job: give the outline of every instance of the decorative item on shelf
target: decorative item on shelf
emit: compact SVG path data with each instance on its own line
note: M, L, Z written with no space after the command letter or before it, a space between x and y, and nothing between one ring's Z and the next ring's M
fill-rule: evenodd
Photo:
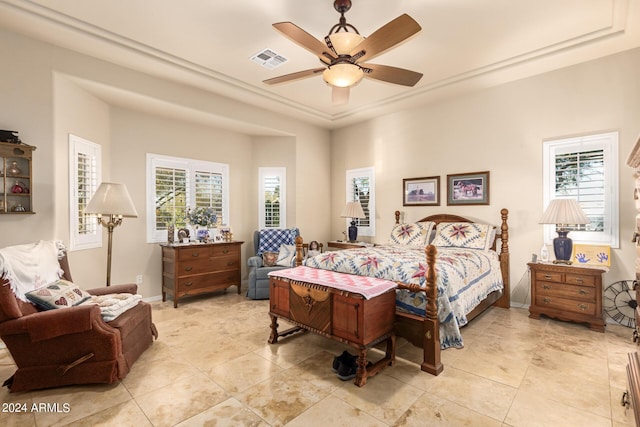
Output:
M9 175L16 176L20 175L22 172L20 168L18 166L16 161L12 161L10 166L7 170L7 174Z
M7 142L12 143L19 144L22 142L21 141L17 134L18 133L17 131L5 130L0 130L0 142Z
M110 286L111 272L112 244L112 239L113 229L121 224L123 217L137 218L137 212L129 195L127 188L124 184L102 182L85 208L84 213L89 213L97 214L98 223L104 226L108 231L107 273L106 280L106 286ZM103 219L103 215L107 215L107 220Z
M544 262L547 262L549 259L549 252L546 244L543 244L540 253L540 260Z
M231 231L230 227L221 227L220 230L220 234L222 241L227 242L231 242L233 238L233 235Z
M186 219L196 230L196 237L200 242L208 241L209 237L208 227L217 222L217 215L213 208L209 206L210 207L205 207L187 208Z
M572 264L571 259L573 247L572 240L566 236L570 231L566 229L568 225L579 225L588 224L591 222L580 206L577 200L568 198L561 199L552 199L539 222L541 224L551 224L556 225L556 230L558 237L554 238L553 243L555 258L554 263Z
M17 180L13 186L12 185L11 192L15 194L28 193L28 191L25 191L25 187L24 186L21 182L18 181Z
M175 235L175 228L173 223L170 223L167 228L167 240L168 244L172 244L174 243Z
M341 214L341 217L346 218L352 218L351 224L348 229L349 239L350 242L353 242L357 240L357 232L356 219L361 219L366 217L359 201L351 201L346 204L345 208Z
M180 228L178 231L178 239L180 243L189 243L190 236L190 232L189 229L185 228Z
M13 212L26 212L26 210L24 206L20 203L17 203L12 209Z

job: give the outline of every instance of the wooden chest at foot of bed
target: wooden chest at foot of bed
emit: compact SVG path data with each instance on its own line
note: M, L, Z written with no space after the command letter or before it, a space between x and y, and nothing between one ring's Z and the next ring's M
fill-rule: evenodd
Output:
M361 295L318 285L307 286L300 284L291 284L287 281L274 278L270 278L270 313L291 321L300 326L324 336L331 337L343 342L366 346L372 343L380 341L380 338L392 333L395 313L395 291L391 290L374 298L366 299Z

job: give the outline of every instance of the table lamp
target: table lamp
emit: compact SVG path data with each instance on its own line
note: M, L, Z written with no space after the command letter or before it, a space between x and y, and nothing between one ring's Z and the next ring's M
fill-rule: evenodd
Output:
M571 257L573 249L572 240L567 235L570 231L565 229L567 225L589 224L590 221L576 200L567 198L560 199L552 199L539 222L541 224L555 224L558 236L554 238L553 243L555 258L554 263L571 264Z
M351 224L348 228L348 234L350 242L355 242L357 239L357 232L358 232L355 219L361 219L366 217L359 201L352 201L347 203L345 208L341 214L341 217L346 218L352 218Z

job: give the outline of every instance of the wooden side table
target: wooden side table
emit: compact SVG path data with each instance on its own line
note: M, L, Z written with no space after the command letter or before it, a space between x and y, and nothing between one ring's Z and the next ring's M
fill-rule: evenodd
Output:
M605 326L602 303L602 275L606 270L599 268L595 268L545 263L528 263L531 270L531 293L530 318L538 319L541 314L561 320L588 324L592 330L604 332Z

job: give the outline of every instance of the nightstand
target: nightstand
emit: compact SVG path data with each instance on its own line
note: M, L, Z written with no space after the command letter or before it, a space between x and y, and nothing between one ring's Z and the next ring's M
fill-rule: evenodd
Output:
M592 330L604 332L605 326L602 304L602 275L606 269L545 263L528 263L531 270L531 293L530 318L539 319L541 314L561 320L588 324Z
M337 241L330 241L326 244L329 248L340 249L345 249L360 248L365 247L368 245L367 244L363 242L359 242Z

